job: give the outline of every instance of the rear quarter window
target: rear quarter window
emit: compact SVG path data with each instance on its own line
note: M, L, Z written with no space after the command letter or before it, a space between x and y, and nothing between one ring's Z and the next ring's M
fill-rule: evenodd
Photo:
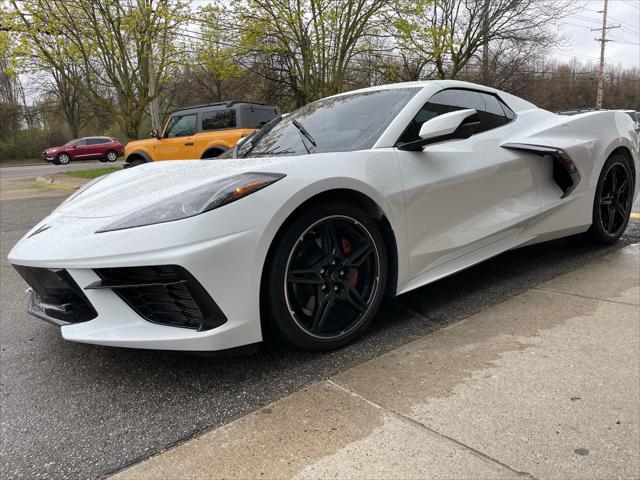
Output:
M236 128L236 113L235 109L220 109L216 110L202 112L202 130L207 131L221 129L232 128Z

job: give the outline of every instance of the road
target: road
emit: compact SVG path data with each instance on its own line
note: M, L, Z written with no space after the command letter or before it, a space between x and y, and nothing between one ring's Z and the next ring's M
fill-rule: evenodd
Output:
M113 163L94 161L72 162L67 165L56 165L43 162L43 165L11 166L13 167L0 167L0 179L4 180L21 179L35 178L42 175L48 174L59 173L67 171L88 170L88 169L112 167L121 167L124 163L123 159Z
M65 198L56 192L49 196L3 201L0 206L1 297L0 302L0 377L2 392L0 403L2 436L0 478L97 478L119 470L137 461L247 413L310 384L368 360L446 325L496 304L560 274L574 269L625 245L640 241L640 221L632 220L623 240L609 248L596 247L577 239L562 240L509 252L466 271L398 298L385 307L366 336L354 345L329 354L303 353L267 346L254 353L235 357L207 358L172 352L130 350L78 344L63 341L57 328L28 316L25 311L24 284L6 261L9 249L26 231Z

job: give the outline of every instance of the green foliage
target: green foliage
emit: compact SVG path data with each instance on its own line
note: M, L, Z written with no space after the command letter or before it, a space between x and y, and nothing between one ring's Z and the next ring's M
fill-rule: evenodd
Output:
M110 167L106 168L100 168L87 170L83 170L67 172L64 174L74 177L88 179L92 179L121 170L120 168L116 167Z
M39 128L18 130L13 134L0 139L0 161L28 158L41 158L42 152L45 148L61 145L68 140L69 140L64 133L58 130Z
M212 74L221 81L226 81L233 78L238 78L243 74L244 70L240 63L243 54L246 53L237 39L236 31L231 27L233 20L228 8L217 1L201 7L198 13L201 19L201 34L203 41L196 46L196 62L202 65L204 69Z
M160 95L162 86L173 67L185 59L176 40L176 26L188 19L189 4L178 0L76 0L72 2L65 0L33 0L26 2L11 0L13 14L18 16L20 37L26 39L27 50L20 54L37 71L55 70L65 81L69 82L96 107L108 112L128 138L137 138L142 118L150 104Z

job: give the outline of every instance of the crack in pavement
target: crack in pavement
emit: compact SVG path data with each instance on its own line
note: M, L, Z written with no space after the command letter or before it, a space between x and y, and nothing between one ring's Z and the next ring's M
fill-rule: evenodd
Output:
M453 438L439 432L429 427L422 423L393 410L391 410L365 397L359 393L331 379L324 381L332 387L344 392L367 404L385 412L397 419L422 430L426 432L435 438L449 442L470 453L480 459L488 463L496 465L509 471L521 477L536 480L536 477L527 472L519 471L500 461Z

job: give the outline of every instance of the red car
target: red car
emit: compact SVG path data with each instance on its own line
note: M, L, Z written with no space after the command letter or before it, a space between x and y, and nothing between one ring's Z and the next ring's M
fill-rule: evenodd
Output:
M67 164L72 160L81 160L98 159L104 162L113 162L124 153L123 145L116 139L109 137L86 137L69 141L62 146L45 149L42 154L44 160L50 162L57 164Z

